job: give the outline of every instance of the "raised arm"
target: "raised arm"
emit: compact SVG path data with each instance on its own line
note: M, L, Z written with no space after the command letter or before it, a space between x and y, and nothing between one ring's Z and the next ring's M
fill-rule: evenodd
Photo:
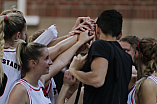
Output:
M108 65L108 61L104 58L98 57L94 58L91 64L91 71L89 72L84 72L79 70L82 69L84 63L85 57L81 57L79 54L77 57L75 56L69 68L70 72L79 80L83 83L89 85L96 87L100 87L104 84L107 71Z
M75 54L76 52L79 48L80 47L85 43L92 39L93 37L94 39L94 35L90 36L88 36L88 30L84 32L82 32L79 36L79 40L71 47L67 50L61 54L55 59L53 63L50 67L49 74L45 75L44 74L44 79L46 82L58 73L60 70L64 68Z
M61 41L61 42L58 43L54 46L48 48L50 55L51 60L54 60L56 57L69 48L74 44L77 42L77 35L73 35L75 36L72 36L66 39Z
M63 84L60 92L57 99L56 100L55 104L64 104L66 96L67 93L69 88L75 83L76 79L76 78L72 76L68 70L66 71L65 71L64 75Z
M71 47L75 42L76 44L77 38L78 37L74 34L81 34L79 33L83 32L87 30L91 31L91 27L90 25L92 25L91 22L86 21L86 17L80 17L82 18L78 18L75 25L74 28L75 27L67 36L70 38L68 38L63 40L55 45L56 46L49 47L50 57L53 61L59 54L60 54ZM82 22L81 24L77 24L81 22L80 21L84 21L86 22ZM90 35L92 35L94 34L90 34L92 33L90 32L89 31ZM82 45L82 44L80 41L81 45ZM71 36L72 35L74 36ZM77 27L76 26L75 28L76 25Z
M68 92L68 90L72 87L75 82L76 84L76 78L72 76L70 72L68 70L66 71L65 71L64 75L63 84L61 90L57 99L55 103L56 104L74 104L75 98L76 98L77 90L74 92L73 92L71 97L65 102L66 96ZM81 92L79 99L79 100L78 104L82 104L83 103L83 99L84 87L82 87Z
M62 36L52 40L48 45L48 47L54 46L55 45L61 41L70 37L70 35L66 35Z

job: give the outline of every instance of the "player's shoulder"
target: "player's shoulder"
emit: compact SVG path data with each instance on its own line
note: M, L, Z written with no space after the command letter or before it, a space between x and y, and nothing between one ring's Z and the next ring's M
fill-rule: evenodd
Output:
M16 92L16 94L20 95L18 96L22 95L27 94L27 90L25 86L19 83L20 84L16 84L13 89L12 92Z

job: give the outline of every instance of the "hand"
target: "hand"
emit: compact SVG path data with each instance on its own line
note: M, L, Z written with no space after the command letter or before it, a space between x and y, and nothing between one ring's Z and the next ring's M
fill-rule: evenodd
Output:
M81 23L75 28L71 31L70 31L68 35L71 36L77 34L79 34L86 31L87 30L92 31L92 26L94 25L90 23L92 22L84 21L86 22Z
M72 29L72 30L76 28L79 24L84 22L90 19L90 17L78 17L74 26Z
M72 94L78 89L80 81L78 80L76 80L74 84L68 89L68 92Z
M87 55L83 56L82 56L79 54L78 56L74 56L73 60L70 65L69 70L76 69L74 70L78 70L82 69L86 61Z
M64 73L64 75L63 84L69 86L69 87L73 85L76 81L76 78L73 76L72 75L69 70L66 70Z
M79 42L84 44L85 43L89 41L94 38L95 35L94 34L90 35L89 36L89 31L87 29L86 31L81 33L78 37L78 40Z

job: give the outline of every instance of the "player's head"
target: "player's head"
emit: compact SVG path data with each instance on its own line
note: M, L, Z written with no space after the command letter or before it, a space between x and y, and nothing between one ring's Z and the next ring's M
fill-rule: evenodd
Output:
M120 43L121 46L127 53L131 55L133 62L136 58L136 53L138 52L137 47L139 42L139 38L135 36L126 36L122 38L121 38L119 43Z
M19 13L9 13L5 15L1 15L0 18L0 60L2 60L3 56L3 52L4 44L6 43L11 46L14 46L15 40L21 39L25 40L26 36L25 34L27 29L26 26L26 22L23 16ZM2 63L0 63L0 80L2 80L3 74Z
M113 37L118 37L120 35L122 28L122 21L123 23L122 15L117 11L113 9L114 10L107 10L103 11L97 19L96 23L97 25L101 30L104 35L111 35Z
M141 67L139 68L138 66L138 70L140 74L139 78L140 77L141 77L145 75L149 76L150 75L154 72L156 72L157 70L157 56L156 58L157 54L157 40L153 38L142 38L139 43L138 46L139 54L138 61L137 65L139 66L144 65L147 67L145 68L141 68Z
M23 74L27 74L26 73L31 71L33 69L42 69L43 67L43 70L47 68L47 66L48 68L50 64L52 64L51 60L50 59L48 50L46 46L42 44L33 42L28 43L24 42L26 41L20 40L17 45L17 47L16 51L17 55L16 54L18 63L21 67L21 71L22 69ZM40 65L42 66L39 68L37 68L39 64ZM43 66L43 62L44 64L46 66Z

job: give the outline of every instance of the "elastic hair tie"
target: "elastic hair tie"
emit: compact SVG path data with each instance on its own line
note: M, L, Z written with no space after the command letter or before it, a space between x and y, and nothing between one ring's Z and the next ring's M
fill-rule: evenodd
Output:
M25 41L24 46L27 46L28 43L26 42Z
M4 19L7 21L8 20L8 16L6 14Z

